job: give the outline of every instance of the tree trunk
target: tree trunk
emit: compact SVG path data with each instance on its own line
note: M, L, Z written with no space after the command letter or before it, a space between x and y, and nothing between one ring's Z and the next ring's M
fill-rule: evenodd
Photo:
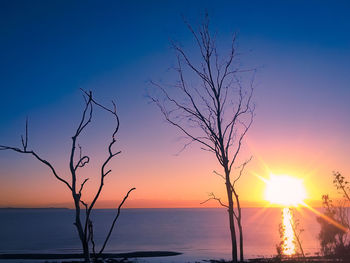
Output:
M229 179L229 175L226 171L226 186L228 198L229 206L228 212L229 216L229 224L231 237L232 249L232 261L233 263L237 263L238 262L237 257L237 244L235 228L234 219L234 210L231 186Z
M84 258L86 263L90 263L90 254L89 249L88 242L89 241L85 240L83 242L83 250Z
M239 236L240 244L239 242L240 257L240 261L242 262L244 261L243 244L243 235L242 218L242 213L239 198L237 193L233 187L232 189L233 193L235 197L236 201L237 208L238 212L237 223L239 231Z
M240 246L240 261L242 262L244 261L243 246L243 230L242 226L241 221L238 221L239 234Z
M90 253L89 248L88 241L86 238L86 236L81 223L80 214L80 200L78 196L73 194L74 201L75 205L75 226L76 226L83 249L83 255L86 263L89 263L90 261Z
M237 245L235 229L234 220L233 210L233 206L229 205L229 209L228 211L229 217L230 231L231 235L232 251L232 261L233 263L237 263L238 262L237 257Z
M81 224L80 217L77 216L77 213L76 215L76 220L75 225L77 229L82 246L83 250L83 255L86 263L89 263L90 261L90 255L88 241L85 237L83 229Z

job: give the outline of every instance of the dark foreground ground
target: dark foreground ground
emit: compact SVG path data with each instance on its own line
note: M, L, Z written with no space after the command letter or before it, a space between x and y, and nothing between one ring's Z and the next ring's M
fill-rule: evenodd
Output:
M283 259L279 258L263 258L251 259L244 262L248 263L307 263L336 263L334 262L350 263L350 258L348 259L325 258L322 257L308 257L304 258L287 258ZM230 263L227 261L208 260L207 262L210 263Z
M167 251L139 251L141 252L119 253L104 253L101 257L104 259L120 259L124 260L130 258L140 258L155 257L159 257L174 256L179 255L182 253ZM47 260L56 259L60 260L63 259L80 259L84 258L82 254L0 254L0 259L27 259L36 260L34 259L42 260L49 259Z
M0 254L0 260L10 260L15 263L17 259L22 261L25 260L29 260L32 262L36 260L41 262L52 263L77 263L82 262L83 258L83 254ZM169 251L139 251L141 252L121 253L109 253L103 254L100 258L99 263L130 263L137 262L137 259L140 258L147 260L146 258L162 257L167 257L172 256L181 255L181 253ZM350 258L337 259L337 258L312 257L300 258L280 258L276 257L274 258L263 258L251 259L244 261L247 263L316 263L330 263L337 262L350 263ZM230 263L229 261L219 260L201 260L203 261L187 262L178 262L181 263Z

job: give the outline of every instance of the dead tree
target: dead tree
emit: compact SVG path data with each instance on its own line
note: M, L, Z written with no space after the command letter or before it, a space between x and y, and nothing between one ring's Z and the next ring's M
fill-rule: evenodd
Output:
M152 82L158 92L153 95L149 95L150 99L157 105L167 122L179 129L189 141L183 146L183 150L193 142L199 143L202 149L214 154L222 168L222 173L214 172L224 179L228 204L226 204L212 194L208 200L213 199L228 209L229 222L232 245L232 261L237 263L237 241L235 227L236 221L240 234L240 258L243 262L243 236L241 207L236 185L248 161L244 162L240 167L238 174L233 175L233 169L236 164L243 140L253 121L255 107L252 102L254 74L255 70L249 69L243 70L236 64L235 35L233 36L227 56L219 56L215 39L209 30L209 20L207 14L198 31L194 30L191 25L185 22L194 38L199 55L199 61L194 59L178 44L173 42L172 45L176 53L177 61L175 69L179 80L173 85L168 85Z
M33 155L39 161L48 167L54 177L66 186L72 195L75 211L75 219L74 224L77 230L82 247L85 262L91 262L91 252L89 246L91 242L95 258L101 255L112 232L115 222L118 218L120 213L120 209L128 197L131 191L136 190L132 187L125 196L119 206L115 217L102 247L97 254L95 250L95 244L93 238L93 226L91 218L91 213L102 191L104 184L104 180L107 175L111 173L111 169L107 168L113 158L120 154L122 151L114 151L113 147L117 140L116 136L120 126L119 118L117 113L116 104L112 101L113 108L109 108L101 104L94 99L91 92L82 91L85 104L79 124L72 138L72 143L69 162L69 171L71 178L71 183L59 175L51 163L43 158L36 152L28 148L28 119L26 122L25 131L25 135L21 136L22 148L0 145L0 150L11 150L19 153ZM101 167L99 178L99 186L90 204L81 198L84 187L89 179L80 180L77 175L78 170L86 165L90 162L90 156L82 154L82 148L78 143L79 137L92 120L93 112L94 107L98 107L104 111L111 114L115 120L115 126L109 143L107 149L108 154ZM81 212L82 208L86 216L82 219Z

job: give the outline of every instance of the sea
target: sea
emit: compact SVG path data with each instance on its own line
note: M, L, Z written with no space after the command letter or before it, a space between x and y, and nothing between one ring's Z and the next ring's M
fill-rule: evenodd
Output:
M172 208L170 209L123 209L105 251L115 253L141 251L171 251L183 253L181 255L163 258L142 258L135 261L140 262L197 262L210 259L230 259L231 244L229 232L227 210L220 208ZM74 224L74 210L68 209L0 209L0 253L81 253L79 240ZM245 259L276 256L276 245L280 243L279 225L282 221L281 208L242 208L242 217L244 236L244 247ZM319 242L317 237L321 227L316 220L317 214L305 208L295 209L294 219L301 231L300 237L304 252L308 255L316 255L319 251ZM107 234L112 221L116 213L115 209L98 209L93 211L92 216L94 227L94 237L97 249L99 248Z

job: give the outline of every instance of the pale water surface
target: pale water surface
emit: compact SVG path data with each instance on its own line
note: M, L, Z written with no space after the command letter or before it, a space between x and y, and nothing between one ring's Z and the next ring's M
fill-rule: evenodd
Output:
M184 255L150 260L154 262L183 262L207 259L230 259L230 241L228 227L227 212L223 209L207 208L199 209L123 209L121 215L105 252L124 252L157 250L176 251ZM64 253L79 252L80 246L73 223L75 211L66 209L0 209L0 253ZM275 208L243 208L243 217L245 252L246 258L265 257L276 255L276 246L279 242L278 226L281 221L281 209ZM317 237L320 228L316 220L316 215L305 208L295 213L304 231L301 236L304 250L307 254L315 254L319 248ZM116 211L107 209L93 211L93 218L95 229L95 242L100 245L107 232Z

